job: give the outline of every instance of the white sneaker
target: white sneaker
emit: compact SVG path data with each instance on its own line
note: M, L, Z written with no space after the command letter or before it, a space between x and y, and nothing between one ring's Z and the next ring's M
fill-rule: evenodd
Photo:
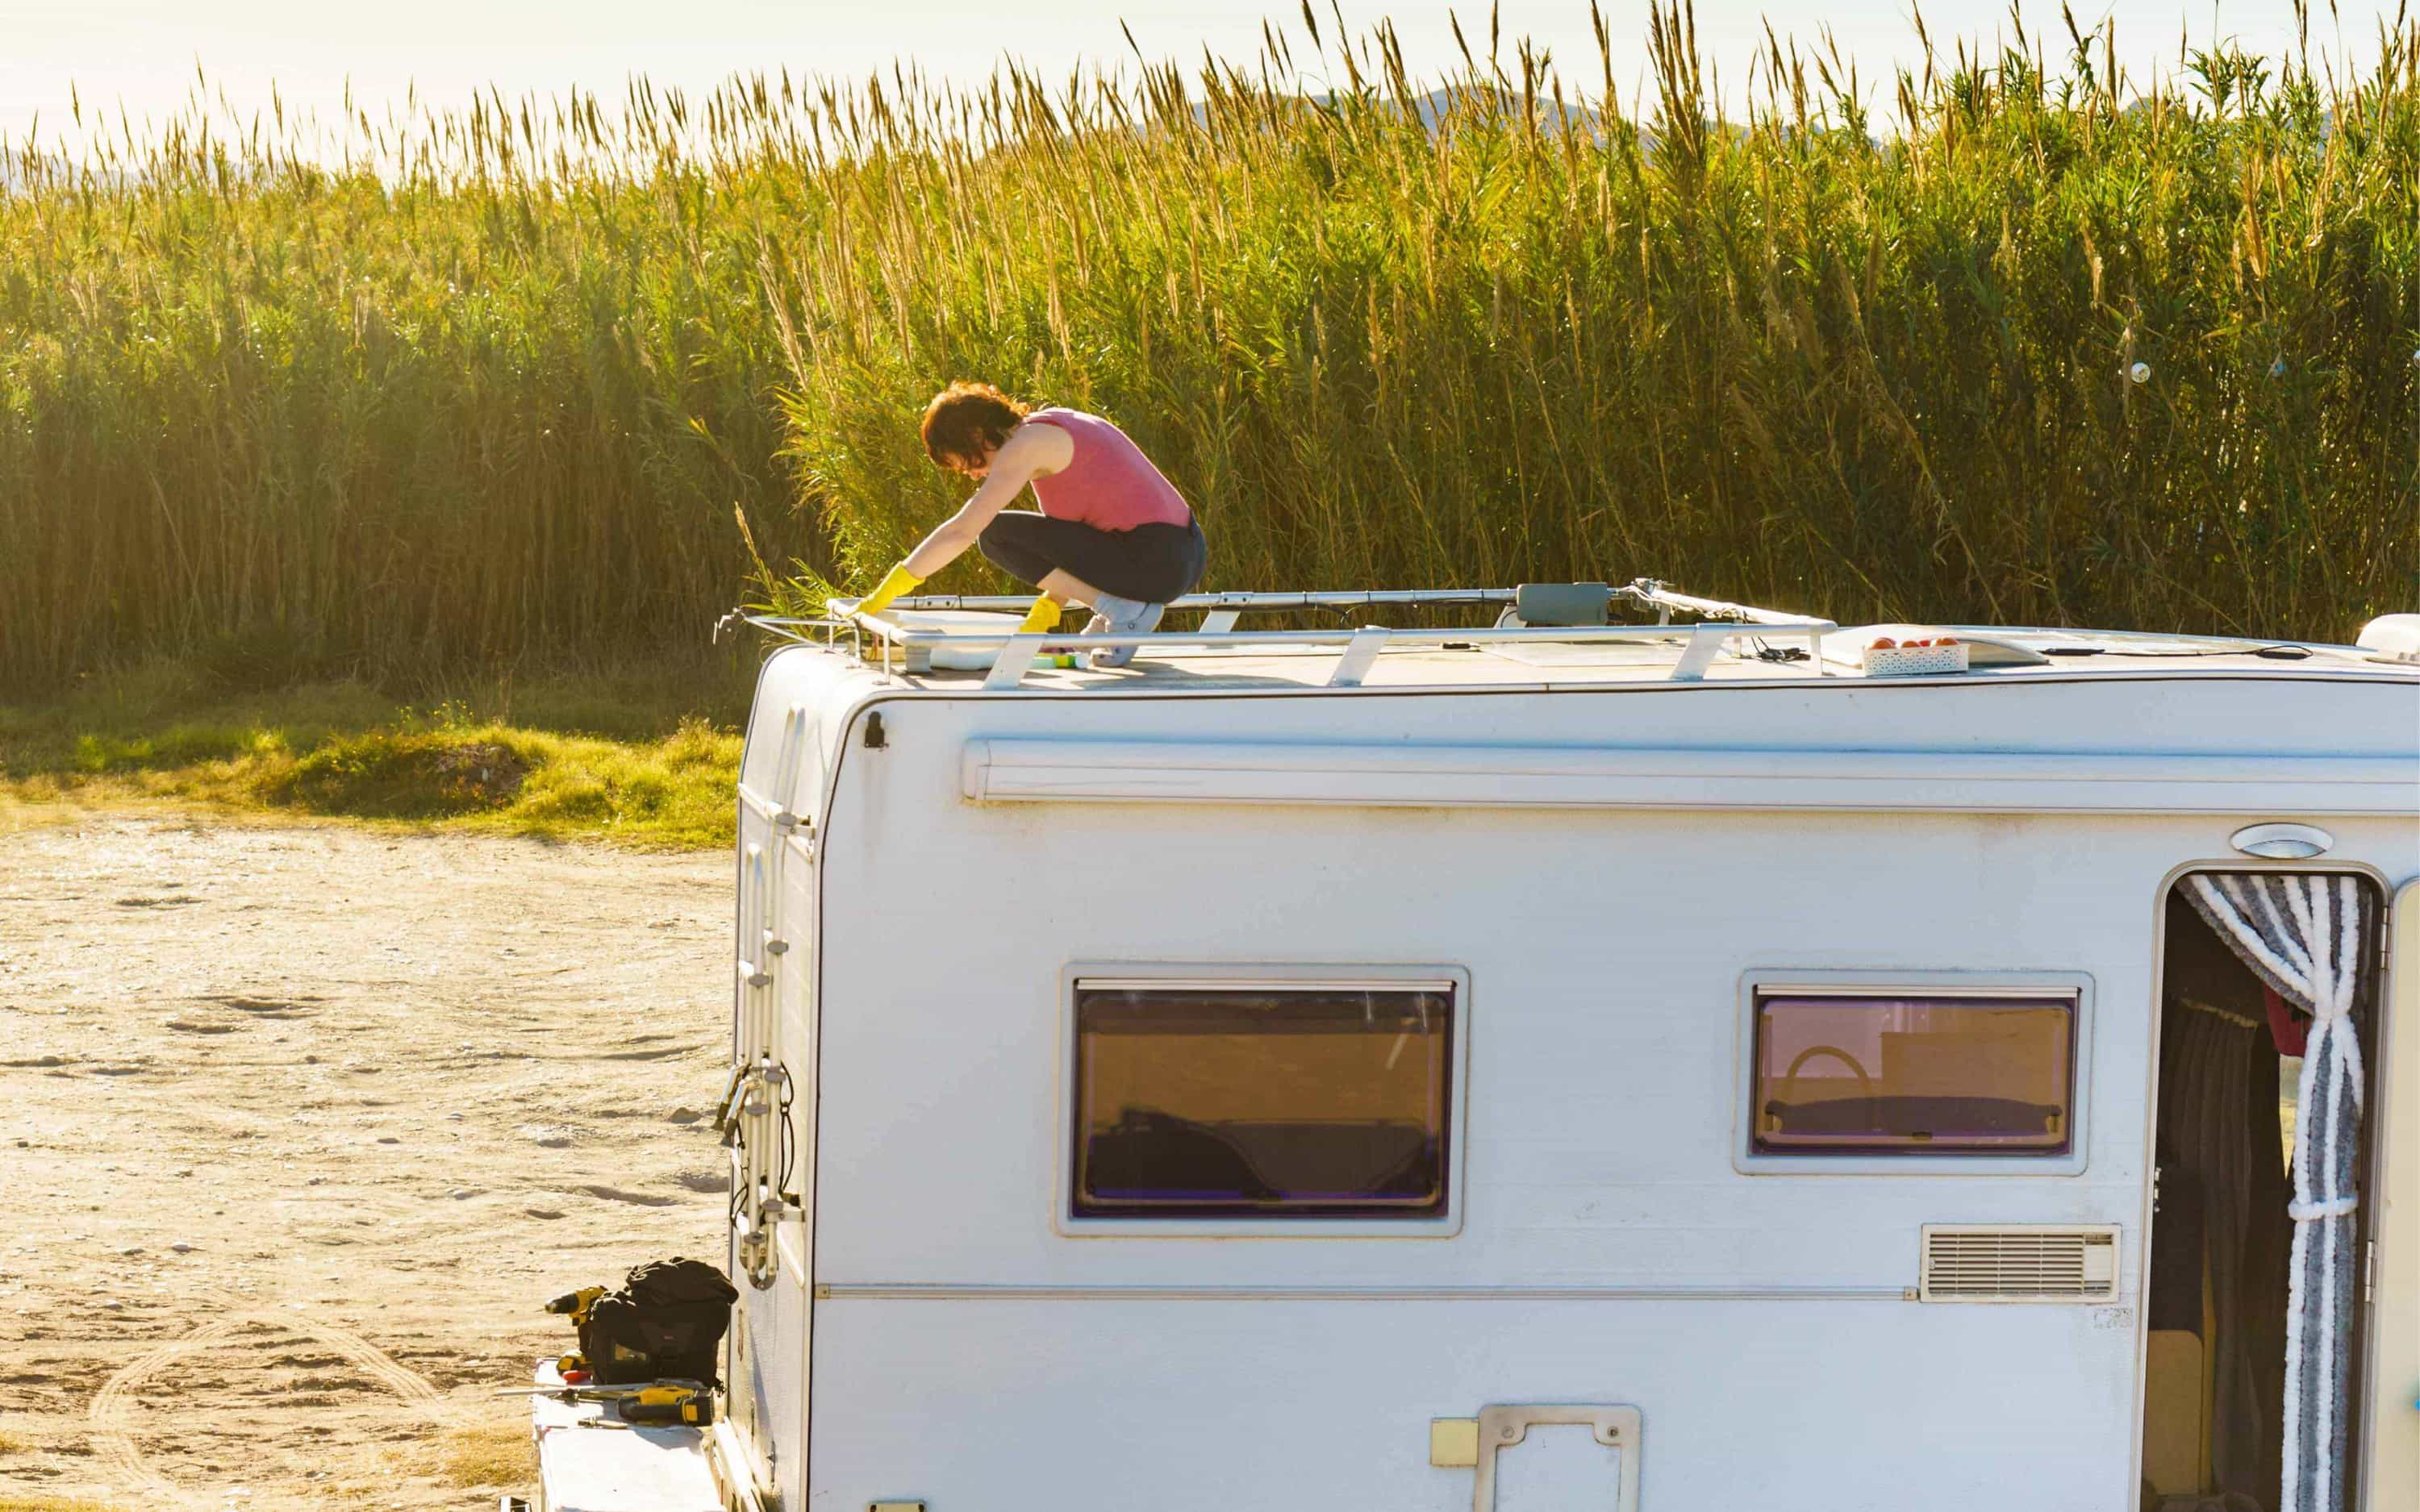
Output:
M1140 602L1104 594L1084 633L1091 634L1142 635L1153 633L1164 614L1165 605ZM1135 657L1138 647L1125 646L1093 650L1090 664L1100 671L1126 667Z

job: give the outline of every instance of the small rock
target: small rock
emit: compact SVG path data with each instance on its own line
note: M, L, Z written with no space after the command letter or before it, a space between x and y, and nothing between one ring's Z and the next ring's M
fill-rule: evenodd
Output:
M305 1064L318 1064L319 1058L315 1055L306 1055L302 1057Z
M170 1246L173 1252L181 1255L193 1253L196 1246L188 1242L178 1242Z
M449 1121L464 1121L466 1116L459 1112L448 1113L447 1117Z
M308 1179L305 1185L312 1186L318 1186L325 1183L327 1178L316 1176Z
M539 1220L559 1220L565 1215L559 1211L532 1207L524 1210L526 1215Z
M396 1145L401 1142L398 1136L380 1136L376 1142L382 1145Z
M449 1196L456 1200L467 1199L476 1195L473 1189L459 1188L450 1192Z
M669 1121L675 1124L684 1125L699 1121L703 1116L698 1110L686 1106L680 1106L674 1109L668 1116Z
M125 1304L121 1302L114 1300L107 1300L97 1304L101 1310L116 1311L123 1310Z
M132 1257L141 1255L145 1252L142 1245L121 1247L116 1252L123 1257Z

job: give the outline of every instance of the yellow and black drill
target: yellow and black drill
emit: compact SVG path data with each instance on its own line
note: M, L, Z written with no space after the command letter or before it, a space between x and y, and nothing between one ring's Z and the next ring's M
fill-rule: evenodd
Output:
M600 1286L592 1286L561 1295L548 1302L544 1310L551 1314L566 1316L576 1331L585 1326L592 1306L610 1289ZM583 1354L576 1351L558 1357L556 1364L558 1372L567 1383L584 1381L593 1372L590 1363Z

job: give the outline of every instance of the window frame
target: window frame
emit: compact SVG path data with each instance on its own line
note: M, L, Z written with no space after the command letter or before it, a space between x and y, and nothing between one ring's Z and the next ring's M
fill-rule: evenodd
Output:
M1130 962L1087 962L1065 965L1059 983L1060 1023L1055 1095L1059 1113L1047 1125L1052 1142L1051 1227L1063 1238L1233 1239L1450 1239L1463 1232L1471 1126L1468 1113L1472 1001L1469 973L1460 966L1431 964L1139 964ZM1447 1059L1449 1072L1445 1214L1413 1217L1288 1216L1272 1213L1205 1217L1078 1216L1074 1215L1075 1156L1080 1114L1075 1077L1078 1052L1077 998L1078 985L1154 991L1204 989L1446 991L1451 995L1455 1020Z
M2089 1167L2095 984L2089 973L2049 971L1980 971L1928 969L1808 969L1759 967L1743 972L1739 981L1734 1059L1736 1068L1731 1159L1735 1170L1750 1176L1805 1175L1931 1177L1996 1176L2022 1178L2081 1175ZM2003 997L2025 993L2074 996L2069 1149L2055 1153L1934 1153L1927 1150L1764 1153L1755 1148L1754 1126L1757 1088L1757 1002L1759 995L1863 997Z

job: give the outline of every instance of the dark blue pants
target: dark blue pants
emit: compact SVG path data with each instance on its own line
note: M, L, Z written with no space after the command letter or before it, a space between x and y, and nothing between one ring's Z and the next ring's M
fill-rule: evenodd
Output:
M1103 592L1148 603L1165 604L1193 590L1201 580L1206 566L1206 541L1197 519L1184 527L1153 522L1124 532L1104 531L1079 522L1053 518L1027 510L998 514L978 538L983 556L1024 583L1038 587L1042 579L1057 568Z

